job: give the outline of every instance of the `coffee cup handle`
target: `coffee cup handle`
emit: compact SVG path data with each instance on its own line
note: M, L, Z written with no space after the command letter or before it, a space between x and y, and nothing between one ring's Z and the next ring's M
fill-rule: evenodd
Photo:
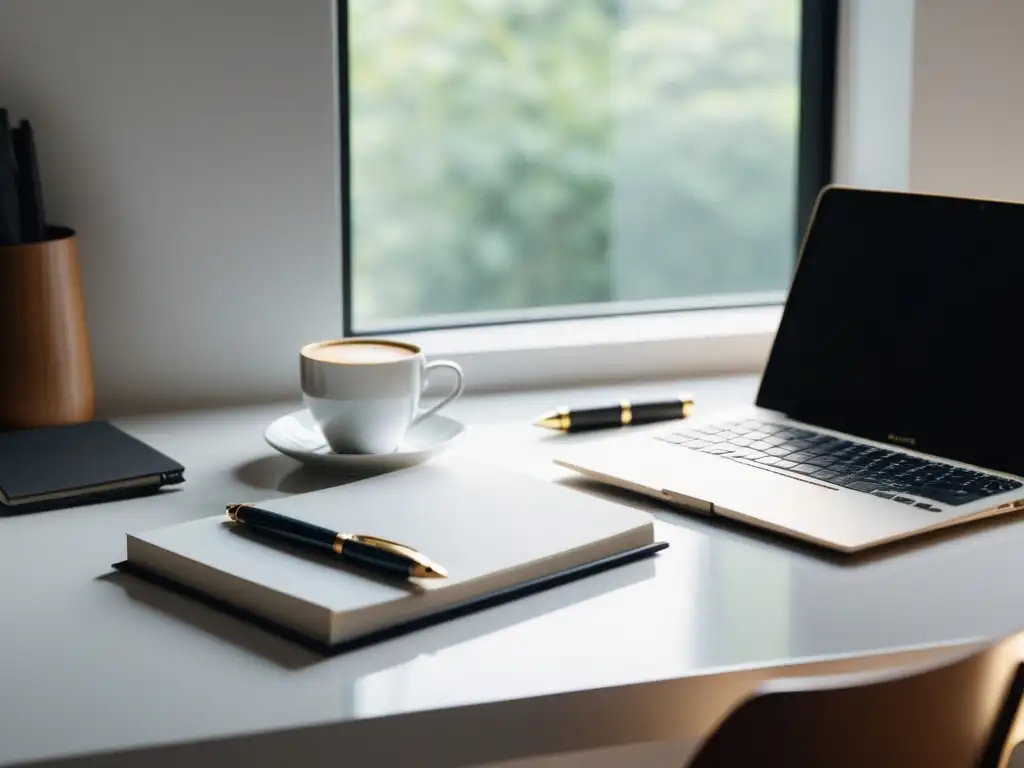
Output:
M430 371L442 368L452 369L456 376L456 382L451 392L437 403L430 407L422 410L415 415L412 423L415 424L436 413L459 397L464 391L464 379L461 367L456 362L445 360L430 361L425 365L423 381L424 390L427 385Z

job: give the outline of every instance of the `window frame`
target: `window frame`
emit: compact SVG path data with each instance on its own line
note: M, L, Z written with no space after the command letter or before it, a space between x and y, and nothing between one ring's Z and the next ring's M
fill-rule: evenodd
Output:
M469 315L404 324L400 322L367 330L356 330L353 325L351 207L348 1L336 1L337 29L342 301L342 333L344 337L397 336L421 345L428 354L453 358L467 368L469 388L482 391L529 386L686 375L709 375L760 370L777 327L785 291L747 296L732 301L694 299L565 306ZM802 0L800 14L798 145L797 149L795 266L798 248L820 189L833 181L836 112L842 0ZM552 358L541 351L559 348L550 339L572 337L573 343L561 349L576 360L575 372L551 370ZM634 342L622 347L619 331L628 327ZM720 348L709 354L709 344Z

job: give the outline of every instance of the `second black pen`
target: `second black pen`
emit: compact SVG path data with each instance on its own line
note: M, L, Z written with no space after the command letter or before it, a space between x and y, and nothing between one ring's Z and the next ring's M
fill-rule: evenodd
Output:
M543 416L535 422L535 426L567 432L573 432L645 424L687 418L692 412L694 405L693 398L687 395L667 400L644 402L633 402L629 400L622 400L616 405L603 407L571 409L565 406Z

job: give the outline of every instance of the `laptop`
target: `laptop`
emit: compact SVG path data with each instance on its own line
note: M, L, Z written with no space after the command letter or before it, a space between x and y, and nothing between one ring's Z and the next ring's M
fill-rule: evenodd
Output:
M1020 350L1024 288L1024 204L830 186L820 193L800 250L798 265L753 405L661 426L652 432L621 434L559 454L555 462L591 478L658 498L698 514L724 517L837 551L856 552L924 533L1024 508L1024 385L1013 361Z

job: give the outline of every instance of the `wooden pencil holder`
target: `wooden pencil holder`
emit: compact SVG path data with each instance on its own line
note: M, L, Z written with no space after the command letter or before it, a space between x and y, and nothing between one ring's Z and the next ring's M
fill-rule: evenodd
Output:
M94 387L91 353L75 231L60 227L49 227L45 241L25 244L0 246L0 429L19 429L89 422L94 416Z

